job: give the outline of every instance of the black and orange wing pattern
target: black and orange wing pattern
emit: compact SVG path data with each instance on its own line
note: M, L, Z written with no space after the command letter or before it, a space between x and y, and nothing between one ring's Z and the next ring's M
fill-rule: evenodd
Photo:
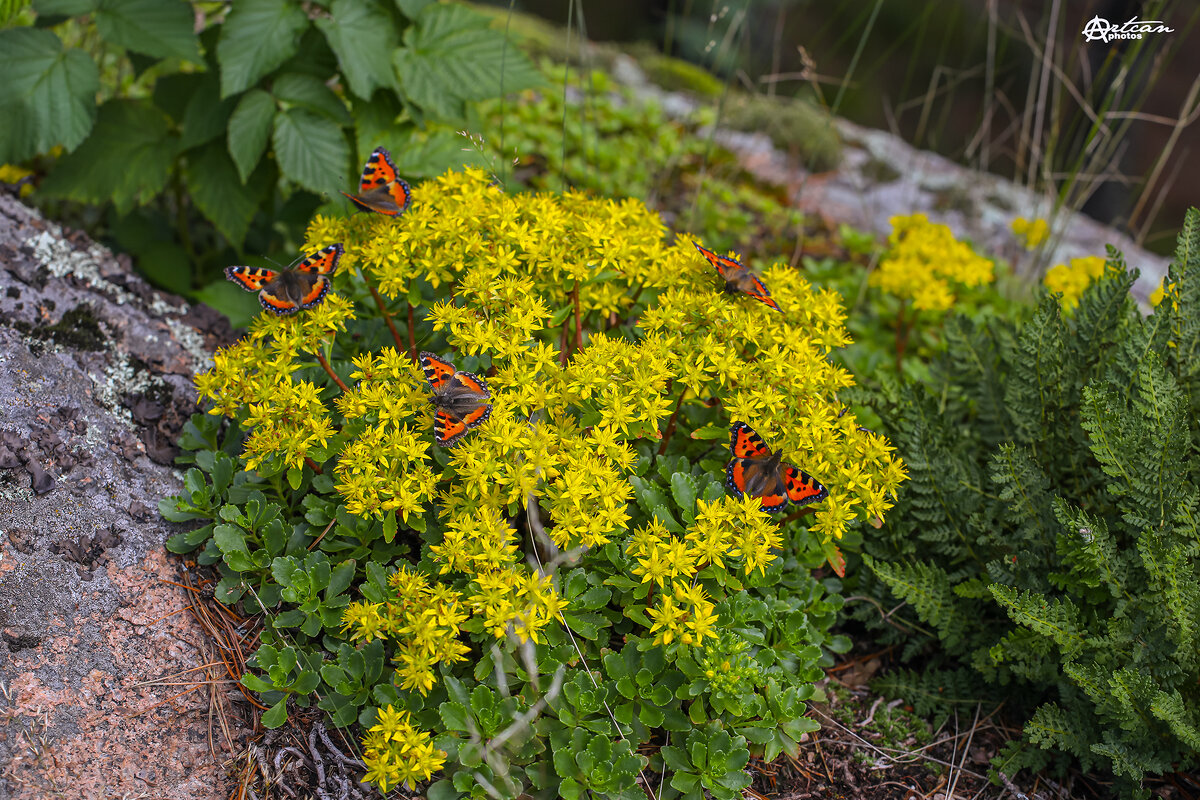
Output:
M743 422L736 422L731 428L731 437L730 448L734 458L770 458L771 452L760 436L747 424Z
M454 365L429 352L421 352L419 361L429 384L436 391L442 389L454 375L456 371Z
M788 500L798 506L802 506L821 501L828 497L828 491L826 487L810 475L789 464L784 466L784 482Z
M411 187L398 174L389 152L383 146L374 150L368 159L360 179L359 194L342 193L360 209L390 216L397 216L405 212L411 203Z
M780 311L778 304L771 296L769 291L761 279L753 273L747 270L737 281L739 288L747 295L765 304L776 311Z
M314 253L307 256L294 267L298 271L323 275L329 275L333 273L344 251L343 244L338 243L326 247Z
M701 254L717 271L721 278L727 282L733 282L738 274L748 269L735 259L726 256L722 256L694 242L692 243Z
M230 266L225 269L225 274L228 279L248 291L259 291L280 273L273 270L244 266Z
M429 352L421 352L419 361L433 393L432 401L436 407L434 422L435 442L441 446L448 447L454 445L470 430L484 423L490 417L491 405L488 401L491 395L486 383L482 378L471 373L458 371L453 364Z

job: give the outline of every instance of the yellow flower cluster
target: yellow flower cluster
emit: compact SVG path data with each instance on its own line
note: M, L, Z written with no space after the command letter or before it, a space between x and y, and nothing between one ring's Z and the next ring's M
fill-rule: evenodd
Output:
M343 615L342 630L349 633L351 640L392 639L396 644L396 682L401 688L426 694L435 682L435 667L439 664L452 664L463 660L469 648L458 639L461 624L469 616L463 606L461 594L443 585L430 586L425 575L403 566L389 577L389 585L395 592L385 603L354 602L349 605Z
M974 287L990 283L994 279L992 262L976 253L969 245L956 239L947 225L931 223L924 214L891 217L892 232L888 240L890 251L870 277L870 285L912 302L914 309L941 312L948 310L955 301L955 287Z
M696 646L715 635L716 607L698 573L707 567L765 573L780 546L781 532L754 497L699 504L694 524L677 539L656 522L629 532L638 439L653 445L695 433L675 427L689 417L714 418L717 431L743 420L830 490L810 522L824 539L838 539L852 521L882 518L906 472L885 439L863 431L836 399L853 377L830 361L831 351L850 342L839 295L812 287L796 270L778 264L760 272L781 310L723 291L724 284L688 240L669 241L662 221L636 200L504 193L481 171L466 170L414 187L414 205L405 215L315 219L307 233L306 253L340 241L345 249L336 283L348 295L366 300L357 309L333 292L316 309L296 317L259 319L247 340L219 353L213 370L196 379L202 396L251 429L245 455L252 463L298 465L306 455L320 455L347 512L422 531L436 515L421 573L404 567L391 578L395 596L381 603L357 602L346 608L343 629L356 641L383 638L395 644L397 686L424 694L435 684L436 667L463 660L462 629L537 643L568 607L547 576L529 568L514 518L527 517L529 533L564 551L615 545L637 563L634 573L659 591L644 620L657 642ZM389 305L447 344L420 342L488 383L490 416L451 449L433 445L430 387L391 324L397 347L371 347L338 335L355 314L372 316ZM372 779L384 786L406 781L433 763L401 719L389 717L370 748ZM943 274L963 284L990 272L940 244L942 259L959 259ZM334 359L347 380L319 393L316 382Z
M657 518L634 530L627 541L626 554L636 562L631 572L643 582L668 590L659 597L657 607L648 610L655 644L669 644L675 640L687 645L698 645L707 637L715 637L713 605L695 583L696 573L708 566L727 570L727 560L740 561L742 571L747 577L756 570L765 573L766 567L778 557L775 552L781 544L781 534L758 500L748 495L740 499L727 496L711 503L698 498L696 520L679 539L675 538Z
M674 375L673 390L678 403L682 391L691 403L719 397L730 421L747 421L773 447L829 488L829 498L817 507L814 527L825 538L840 538L851 520L882 517L906 473L886 439L861 430L853 414L837 415L843 410L836 393L854 383L850 373L830 362L831 351L850 343L840 296L832 290L814 288L798 272L783 265L772 266L759 273L783 312L779 314L748 298L724 295L711 267L697 255L690 242L681 241L666 254L677 275L674 282L642 316L640 324L647 334L641 345Z
M1026 250L1034 250L1049 238L1049 224L1044 218L1037 218L1030 220L1023 217L1016 217L1011 224L1011 229L1019 241Z
M331 293L315 310L302 315L283 317L263 313L253 321L248 337L215 353L213 369L195 377L195 385L201 398L213 402L208 413L241 419L241 424L250 430L245 447L248 468L253 469L277 461L285 467L300 468L311 451L326 448L335 431L317 386L310 380L296 379L295 375L306 365L299 361L300 354L323 355L336 333L345 330L346 322L354 318L352 303Z
M1060 264L1048 269L1043 279L1046 286L1052 291L1062 293L1062 306L1069 309L1077 305L1085 289L1103 274L1106 262L1104 258L1096 256L1072 258L1068 264Z
M0 165L0 183L9 184L16 184L23 179L33 174L33 171L11 164ZM34 185L30 181L21 185L18 195L22 198L29 196L34 190Z
M363 740L364 751L363 758L369 769L362 781L377 784L382 792L387 793L389 788L403 784L411 790L420 782L426 780L435 772L441 769L447 757L446 753L434 747L430 740L430 734L414 727L407 711L398 711L390 705L377 710L377 723L370 727Z

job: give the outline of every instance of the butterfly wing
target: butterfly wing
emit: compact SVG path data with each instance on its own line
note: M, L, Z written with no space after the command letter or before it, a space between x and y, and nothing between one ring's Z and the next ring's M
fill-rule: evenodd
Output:
M456 443L466 434L469 429L465 422L460 418L445 409L438 409L435 413L434 428L435 440L438 445L448 447Z
M462 387L472 394L476 395L482 399L491 397L490 392L485 381L480 377L472 373L460 372L455 372L455 379Z
M237 284L247 291L259 291L279 274L274 270L244 266L231 266L224 269L227 279Z
M357 195L341 192L360 209L383 214L389 216L396 216L406 211L411 202L411 187L399 176L387 150L381 147L373 151L367 162L360 180L360 191Z
M397 171L388 151L382 147L378 147L372 152L367 161L360 180L360 193L365 194L375 189L383 187L397 179Z
M310 289L301 297L299 308L306 310L312 308L320 303L328 292L331 287L331 280L325 275L317 275L313 281Z
M828 491L826 487L810 475L789 464L783 466L784 483L788 499L798 506L802 506L821 501L828 497Z
M776 488L772 488L761 494L757 494L755 484L763 483L761 479L770 476L764 476L758 471L760 467L750 460L739 458L732 458L726 468L726 486L738 499L742 499L744 495L749 494L760 499L764 512L773 513L783 509L788 503L787 496L780 494ZM778 481L769 481L772 487L778 487Z
M456 372L454 365L429 352L421 352L419 358L419 362L432 389L439 391L444 389Z
M769 291L761 279L747 270L738 278L737 287L746 294L775 310L780 311L778 304L771 296Z
M323 275L328 275L333 273L344 251L343 247L340 243L331 245L305 257L294 269L301 272Z
M696 248L701 254L717 271L722 279L728 282L734 282L739 274L747 269L735 259L720 255L697 244L693 243Z
M760 436L744 422L736 422L731 428L730 434L731 438L730 447L733 456L738 459L751 458L770 458L771 452Z

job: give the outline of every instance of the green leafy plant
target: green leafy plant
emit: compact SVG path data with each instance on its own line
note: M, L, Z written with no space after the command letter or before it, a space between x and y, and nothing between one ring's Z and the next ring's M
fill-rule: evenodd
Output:
M178 533L168 545L220 570L217 598L264 615L263 648L244 683L272 706L264 724L283 725L289 703L318 704L340 725L361 725L366 779L385 788L434 779L429 797L633 795L646 774L676 769L638 751L652 741L681 749L688 766L664 795L734 792L746 783L747 758L792 753L815 724L804 716L822 667L850 643L829 631L841 603L839 578L817 579L812 572L858 536L858 525L886 512L905 473L884 439L861 430L835 399L850 377L825 356L845 341L839 300L780 265L762 271L781 310L729 295L687 237L666 240L663 222L637 201L505 192L478 169L413 186L413 207L402 217L315 218L306 246L345 245L334 289L312 310L292 317L260 316L245 339L215 354L213 369L195 379L209 413L184 429L189 469L183 494L160 504L165 517L201 526ZM733 498L723 490L731 420L746 419L827 485L828 499L773 522L756 497ZM487 380L489 417L450 449L433 443L429 384L414 355L426 349Z
M1007 688L1008 698L1026 698L1024 739L1010 744L992 764L1000 772L1046 765L1050 752L1075 757L1085 770L1111 769L1125 796L1147 796L1142 778L1200 764L1197 625L1200 606L1200 533L1195 522L1200 478L1200 359L1200 212L1191 211L1185 222L1163 300L1149 317L1143 317L1127 293L1135 277L1114 252L1101 278L1085 289L1072 316L1065 316L1056 296L1045 297L1028 322L954 320L946 325L947 351L931 366L930 382L882 393L877 406L912 468L912 485L888 524L865 545L867 563L879 581L911 608L929 634L920 637L908 621L910 654L936 640L943 653L932 665L958 672L932 672L917 689L912 672L891 682L941 706L984 691L978 678Z
M7 77L0 89L0 108L13 123L0 132L0 163L25 161L59 147L65 149L34 197L91 204L107 210L103 231L136 256L139 268L159 285L231 308L247 306L218 273L245 248L261 254L293 246L321 200L353 187L367 153L380 144L390 147L404 176L429 177L462 160L455 135L422 131L430 120L462 125L475 101L542 84L540 73L482 16L462 5L415 0L338 0L320 4L286 0L240 0L233 4L179 0L39 0L9 23L26 23L0 32L0 68Z

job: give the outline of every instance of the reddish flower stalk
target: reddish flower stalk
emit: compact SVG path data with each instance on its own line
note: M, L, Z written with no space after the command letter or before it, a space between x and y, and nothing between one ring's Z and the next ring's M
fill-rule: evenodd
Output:
M321 353L317 353L316 356L318 361L327 373L344 393L350 391L346 385L336 374L332 369L325 356Z
M661 456L665 453L676 427L677 418L680 412L682 403L688 389L685 385L679 396L673 412L670 418L659 449L657 455Z

